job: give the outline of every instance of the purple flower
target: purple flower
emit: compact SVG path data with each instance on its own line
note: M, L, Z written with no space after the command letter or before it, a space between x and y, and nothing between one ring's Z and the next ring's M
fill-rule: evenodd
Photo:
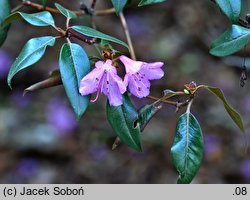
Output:
M54 98L49 103L47 109L47 119L50 124L58 131L58 134L63 135L69 134L73 132L77 124L74 115L69 107L60 99Z
M242 175L246 180L250 181L250 159L247 159L242 162L240 170Z
M103 92L108 98L109 102L111 106L118 106L122 104L123 102L122 98L122 94L126 92L126 87L123 82L122 80L117 74L116 68L112 65L112 61L110 60L106 60L106 62L100 61L96 62L95 64L95 68L81 80L80 85L79 91L83 96L97 92L96 98L90 102L94 102L98 99L100 92Z
M120 60L124 65L126 70L126 74L124 78L124 82L126 86L128 86L129 89L132 94L140 98L148 96L150 92L150 80L159 79L163 77L164 73L162 69L160 68L162 67L164 63L160 62L148 63L139 61L135 61L125 56L120 56Z
M36 160L30 159L24 159L19 163L18 168L17 170L20 175L24 177L28 177L27 178L32 176L36 174L38 170L39 166Z
M10 68L12 63L12 59L8 52L4 51L5 50L0 50L0 79L2 79L6 77Z

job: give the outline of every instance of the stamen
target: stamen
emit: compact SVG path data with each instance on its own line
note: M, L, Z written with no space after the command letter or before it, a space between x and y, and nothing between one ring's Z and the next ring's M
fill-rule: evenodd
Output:
M96 102L99 97L100 93L100 88L98 84L98 88L95 99L90 100L91 104L92 103Z
M98 84L97 92L96 95L95 99L90 100L91 103L93 103L97 101L99 97L101 90L101 88L100 88L103 77L104 76L102 76ZM98 79L99 80L97 77L96 80Z

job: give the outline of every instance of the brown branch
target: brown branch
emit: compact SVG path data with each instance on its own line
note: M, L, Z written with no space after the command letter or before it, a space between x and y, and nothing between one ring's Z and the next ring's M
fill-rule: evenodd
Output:
M85 36L82 34L76 31L75 32L72 28L68 28L70 29L67 29L67 33L66 34L69 38L72 37L76 38L86 43L91 45L95 43L96 42L96 38L89 39L89 37Z
M44 7L43 5L29 1L23 1L22 4L26 6L30 6L37 9L38 10L45 10L51 12L51 13L60 14L60 11L58 9L50 7ZM94 15L99 16L101 16L115 13L115 9L113 8L109 8L111 9L102 10L98 10L94 12ZM88 14L86 12L81 10L76 10L78 11L71 11L73 12L77 15L80 16Z
M129 51L132 59L135 60L136 60L136 57L133 45L129 31L127 23L125 18L123 12L120 12L119 16L120 18L121 23L126 37L127 42L129 47Z

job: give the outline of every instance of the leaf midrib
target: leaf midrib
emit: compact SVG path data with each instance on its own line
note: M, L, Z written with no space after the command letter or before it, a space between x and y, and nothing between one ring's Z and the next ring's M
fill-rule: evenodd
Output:
M54 24L50 23L49 23L46 21L45 21L42 19L34 15L30 15L31 18L35 18L37 20L49 25L54 26ZM24 16L26 14L22 15L24 14L20 12L19 14L26 20Z
M74 44L69 44L70 51L72 60L74 66L73 68L75 73L74 75L77 81L77 88L79 88L79 84L78 80L79 80L77 67L76 67L77 65L75 61L75 59L73 55L73 51L72 46ZM80 110L80 103L79 94L76 96L78 97L77 100L77 112L79 115L78 111Z
M14 72L16 72L16 70L18 66L22 66L23 64L22 63L32 56L35 52L39 51L48 46L47 44L51 42L51 40L52 40L56 39L54 37L52 38L41 46L34 51L23 58L19 63L19 65L16 65Z

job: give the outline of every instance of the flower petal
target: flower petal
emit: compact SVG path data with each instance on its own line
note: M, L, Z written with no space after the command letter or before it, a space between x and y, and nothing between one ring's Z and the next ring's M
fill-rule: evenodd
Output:
M86 95L96 92L98 89L99 82L101 81L104 71L100 68L96 68L94 69L84 77L83 78L80 82L80 86L79 91L83 96Z
M161 79L164 75L164 71L160 68L165 64L161 62L155 62L153 63L144 63L142 66L141 70L139 72L144 75L145 75L147 79L152 80L157 79Z
M122 81L122 80L117 74L113 73L104 73L102 86L101 89L104 94L108 97L109 102L111 106L118 106L122 104L123 102L122 94L126 91L126 87Z
M139 61L135 61L127 57L122 55L123 56L119 56L121 57L119 58L124 65L126 70L126 73L130 73L133 74L139 71L141 68L143 64L143 62Z
M136 74L132 75L127 74L125 75L129 77L125 77L127 80L128 78L128 87L131 93L136 96L140 98L142 98L148 96L150 92L149 90L150 88L150 82L144 77L139 77L141 76Z

